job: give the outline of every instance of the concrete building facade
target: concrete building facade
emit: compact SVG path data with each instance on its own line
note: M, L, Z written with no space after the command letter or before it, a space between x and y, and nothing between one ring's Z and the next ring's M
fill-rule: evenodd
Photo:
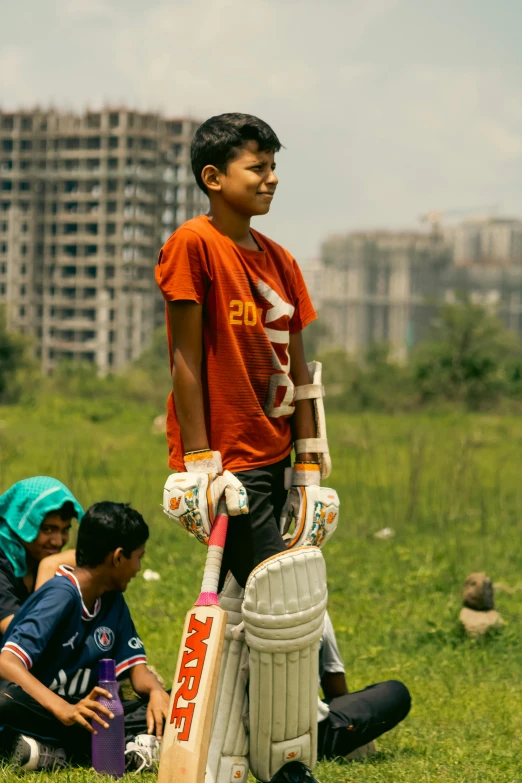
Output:
M504 218L488 218L483 220L467 221L443 233L389 232L385 231L361 232L331 238L323 245L321 262L322 292L321 319L328 329L328 335L323 338L323 347L341 347L350 354L362 356L372 343L388 343L393 359L404 361L412 347L427 336L439 305L443 302L454 303L463 295L496 313L507 327L522 334L522 221Z
M450 268L452 261L451 248L443 241L422 233L377 231L355 233L329 239L322 247L323 273L321 319L329 331L324 340L325 347L339 347L351 354L362 356L372 344L386 342L390 346L391 356L398 361L404 361L411 347L425 336L434 315L436 300L443 296L443 274Z
M472 264L465 266L455 265L445 272L442 283L444 290L444 301L448 303L456 302L463 293L473 302L489 310L497 315L506 327L522 335L522 264L514 265L507 265L503 264L493 265Z
M312 258L299 263L300 268L308 291L314 307L318 311L321 307L323 299L323 267L321 259L317 258Z
M453 247L455 266L463 266L473 264L477 264L497 266L522 265L522 221L515 219L490 217L482 220L468 220L444 233L446 237Z
M64 359L94 362L101 374L117 370L138 356L150 340L154 327L164 320L163 307L154 283L154 268L160 245L181 222L207 209L207 199L195 184L190 167L190 142L199 123L188 119L168 119L157 114L135 112L124 109L109 109L77 115L52 111L0 112L0 305L6 305L9 327L33 336L44 373L50 372Z

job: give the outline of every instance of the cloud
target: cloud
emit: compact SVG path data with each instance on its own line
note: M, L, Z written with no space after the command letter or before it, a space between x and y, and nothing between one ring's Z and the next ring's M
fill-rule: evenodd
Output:
M30 57L28 51L24 48L12 45L0 48L0 98L5 105L10 107L33 103L36 98L36 93L30 79Z
M64 0L61 6L63 13L73 16L84 16L105 17L113 15L113 10L109 5L107 0Z
M336 77L336 69L343 69L347 52L376 20L398 5L398 0L354 0L328 3L263 0L206 0L202 2L182 2L150 8L114 34L111 45L115 67L124 74L141 102L160 101L178 112L192 109L203 116L224 106L225 100L228 106L285 105L290 109L324 91L324 81Z
M426 38L432 12L412 0L150 0L60 0L64 12L49 25L46 41L34 33L0 54L0 90L9 102L34 101L35 92L43 103L56 95L60 106L67 100L78 109L109 103L162 111L172 116L189 115L201 119L227 110L256 113L272 124L286 148L277 158L281 184L270 215L257 226L289 246L300 257L312 256L326 234L365 225L414 225L419 213L438 208L467 206L498 201L509 211L522 211L522 189L518 175L522 153L522 102L517 69L494 46L486 52L479 37L473 44L473 18L466 18L468 36L456 42L441 30Z
M122 29L113 41L115 62L129 80L140 104L162 105L172 112L204 118L220 111L235 110L257 113L272 123L287 148L280 156L281 188L265 226L302 255L313 255L323 234L363 225L415 225L419 213L436 207L466 206L498 199L497 190L513 176L509 168L521 155L519 90L498 67L476 64L418 63L388 65L385 51L380 59L364 59L365 43L372 40L374 26L386 24L399 4L391 0L379 2L277 3L266 0L215 0L203 3L183 3L152 9L134 27Z
M499 161L504 162L509 162L518 160L522 158L522 134L521 130L515 131L507 127L492 119L485 118L482 122L480 129L481 133L488 145Z

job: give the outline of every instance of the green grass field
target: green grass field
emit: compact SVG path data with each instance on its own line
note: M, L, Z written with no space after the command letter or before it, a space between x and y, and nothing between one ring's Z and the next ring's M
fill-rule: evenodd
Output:
M341 496L342 512L338 532L324 550L328 571L330 608L352 691L384 678L402 679L412 692L413 710L403 725L378 741L378 756L362 762L320 764L315 771L321 783L423 783L430 780L445 783L506 783L521 780L520 739L522 732L522 632L519 619L522 591L497 591L497 607L507 623L503 632L475 643L462 637L457 625L462 584L469 571L485 570L493 580L515 588L521 582L522 484L520 465L522 422L517 418L446 414L438 416L330 416L329 429L335 471L330 480ZM145 582L139 575L130 586L127 598L151 661L170 683L184 615L198 591L205 549L164 517L160 507L162 483L167 474L164 437L151 433L154 408L105 404L100 415L95 403L55 399L34 411L22 408L0 408L0 489L27 475L52 474L69 484L84 505L104 499L130 502L144 514L152 530L144 565L161 573L161 582ZM32 780L84 783L101 779L88 770L69 770L57 774L34 774ZM390 526L396 535L388 540L374 539L375 531ZM0 778L11 781L22 779L13 769L3 768Z

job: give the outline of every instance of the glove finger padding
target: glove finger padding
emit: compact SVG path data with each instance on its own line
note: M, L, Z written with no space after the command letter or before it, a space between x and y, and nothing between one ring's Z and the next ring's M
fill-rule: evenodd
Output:
M336 491L330 488L314 485L307 486L291 487L280 518L280 531L285 538L285 542L288 548L302 546L323 546L335 531L338 522L339 506L339 499ZM289 532L293 524L293 529Z
M280 532L283 537L287 534L292 524L295 524L298 517L301 503L301 499L298 487L293 487L288 493L280 518Z
M249 513L248 500L245 488L237 478L226 470L223 474L213 479L211 475L201 472L191 472L170 474L165 484L163 496L163 507L164 513L188 531L204 544L208 544L209 538L219 501L224 493L228 512L232 516Z
M214 480L213 484L218 484L221 491L219 498L224 491L228 513L232 516L236 516L249 513L248 496L244 487L234 474L226 469L221 476Z

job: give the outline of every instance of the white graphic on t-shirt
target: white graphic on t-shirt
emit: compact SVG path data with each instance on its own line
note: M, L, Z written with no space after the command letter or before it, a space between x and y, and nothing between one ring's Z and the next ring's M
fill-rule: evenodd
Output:
M272 345L272 365L275 371L269 379L269 384L264 406L264 412L269 417L276 418L282 416L292 415L294 411L292 404L295 388L288 374L290 369L290 358L288 353L289 339L289 331L269 328L264 325L265 332ZM261 296L273 306L266 312L265 324L273 322L284 316L292 317L295 311L294 307L285 301L264 281L258 280L257 289ZM276 406L276 397L279 387L285 387L284 397L280 404ZM283 359L280 359L274 348L274 344L284 346Z
M91 668L79 668L74 674L66 693L67 681L67 675L63 669L59 670L58 674L49 687L51 691L56 692L61 696L67 696L83 695L87 689L91 672Z

